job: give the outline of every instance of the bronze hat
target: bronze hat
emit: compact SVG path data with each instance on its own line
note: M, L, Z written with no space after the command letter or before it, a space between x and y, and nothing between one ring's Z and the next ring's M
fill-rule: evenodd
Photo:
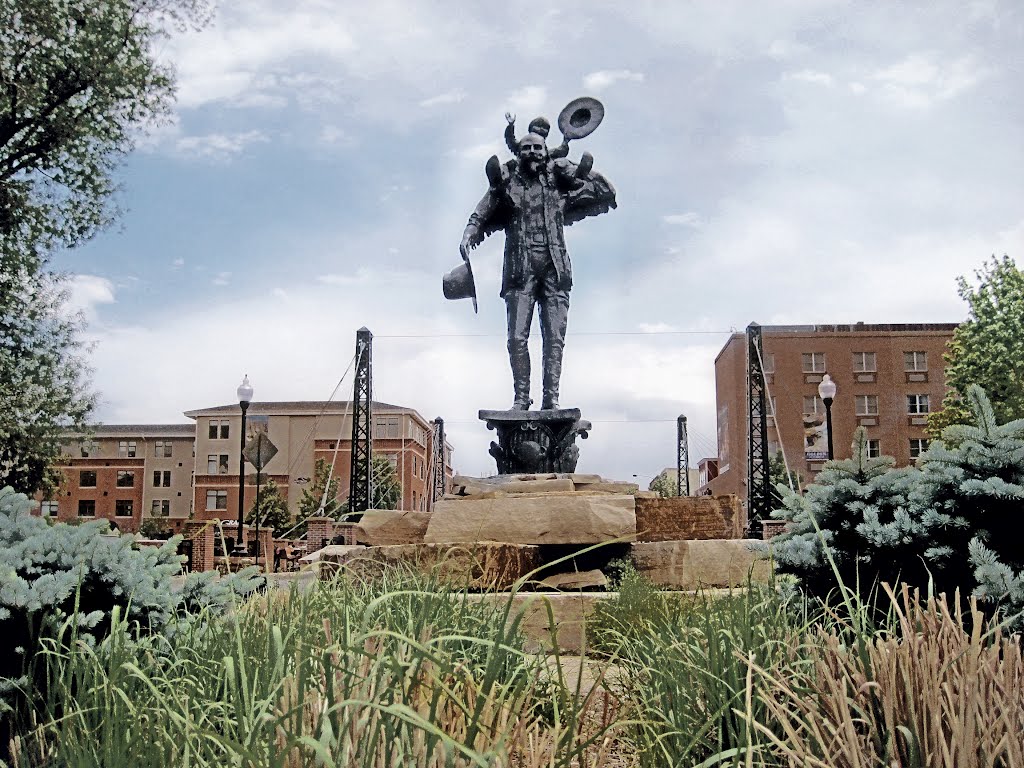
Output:
M603 120L605 109L601 102L591 97L580 97L569 102L560 113L558 119L558 126L565 140L571 140L583 138L593 132Z
M450 271L443 278L442 286L445 299L456 300L466 298L472 298L474 313L478 312L477 300L474 279L470 263L468 259Z

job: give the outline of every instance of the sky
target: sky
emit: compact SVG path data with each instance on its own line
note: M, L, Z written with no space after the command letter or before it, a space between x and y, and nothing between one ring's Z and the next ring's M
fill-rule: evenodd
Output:
M563 106L580 95L600 99L607 113L595 133L570 145L571 160L588 150L617 191L618 209L566 229L575 271L560 400L594 424L577 469L644 484L676 460L676 417L687 415L692 462L715 453L714 359L731 334L750 324L958 322L968 311L956 292L957 275L971 276L990 256L1008 254L1024 265L1024 8L1017 0L899 2L808 1L469 3L399 0L222 0L210 27L166 39L157 54L178 72L174 119L144 135L120 171L119 224L55 262L73 275L73 303L86 315L100 422L107 423L185 423L184 411L233 402L242 374L249 374L257 401L319 399L352 397L350 364L359 327L373 331L373 398L444 418L457 471L477 476L495 472L478 409L506 409L512 402L500 284L503 234L492 235L472 256L480 308L442 298L441 277L460 262L458 248L468 216L487 188L483 165L492 153L506 160L504 112L515 113L519 136L538 114L554 123ZM534 399L539 400L539 364L534 365ZM534 359L539 361L539 329L534 327Z

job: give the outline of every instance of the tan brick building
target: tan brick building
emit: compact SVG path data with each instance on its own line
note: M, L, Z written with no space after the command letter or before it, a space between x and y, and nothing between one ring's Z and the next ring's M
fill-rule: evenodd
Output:
M849 458L854 431L859 426L866 427L871 455L892 455L900 466L910 464L927 446L926 426L928 413L940 407L945 391L943 354L957 324L859 324L849 325L762 326L763 363L767 392L769 456L783 450L791 470L797 470L806 481L811 481L825 460L824 406L816 390L826 372L838 386L832 407L834 457ZM707 472L698 493L735 494L745 501L747 497L748 445L747 335L738 333L732 335L715 360L718 443L717 475Z
M40 513L63 521L107 518L122 531L137 531L145 515L171 520L188 518L192 496L194 426L190 424L172 425L104 425L97 427L88 438L73 434L63 446L66 459L58 466L64 479L51 499L41 502Z
M171 425L104 425L87 438L73 434L63 447L67 458L59 467L64 477L59 490L51 500L41 502L39 513L63 520L107 518L124 531L137 531L145 516L163 518L176 533L189 518L237 520L241 415L238 404L189 411L184 414L195 423ZM274 479L294 516L304 489L312 487L316 459L322 458L334 466L334 476L340 479L339 497L346 499L350 480L352 410L348 402L297 401L293 402L252 402L248 408L246 433L250 436L257 430L265 430L279 451L264 470L263 481ZM373 402L373 453L383 454L396 469L402 484L401 509L426 509L431 503L433 456L432 425L412 408ZM247 512L255 499L255 470L246 464L245 504ZM452 475L451 445L445 445L446 488Z

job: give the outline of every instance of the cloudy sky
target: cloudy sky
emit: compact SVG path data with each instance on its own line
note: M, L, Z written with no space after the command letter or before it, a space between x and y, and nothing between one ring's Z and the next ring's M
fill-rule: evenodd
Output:
M467 217L486 188L483 164L492 153L505 160L503 112L516 113L520 134L537 114L554 120L569 99L590 94L605 103L606 119L594 134L571 145L573 159L586 149L618 190L619 209L567 230L575 275L561 399L595 424L582 449L580 470L644 482L675 461L675 419L688 415L693 459L715 454L714 358L732 332L750 323L951 322L966 316L954 282L994 253L1024 259L1024 8L1017 0L900 2L808 1L472 3L399 1L223 0L210 28L168 41L159 54L178 69L176 120L149 135L122 168L121 225L57 261L75 275L75 300L88 317L102 422L183 422L182 411L231 402L242 373L249 373L258 400L326 399L348 366L360 325L374 331L374 398L445 418L458 469L474 475L494 472L477 409L506 408L512 400L499 287L502 235L493 236L473 255L481 309L442 298L440 278L459 262L458 246Z

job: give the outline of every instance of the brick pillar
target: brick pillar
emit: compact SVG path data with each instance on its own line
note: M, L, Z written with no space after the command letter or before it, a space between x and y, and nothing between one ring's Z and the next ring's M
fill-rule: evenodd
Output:
M259 560L258 564L262 566L264 571L268 573L273 571L274 555L273 528L261 528L259 534Z
M334 521L326 516L318 516L309 519L307 525L307 552L311 553L320 549L326 544L330 542L333 537Z
M191 520L183 524L182 531L184 538L192 542L192 570L196 572L214 570L214 525L209 521L197 521Z

